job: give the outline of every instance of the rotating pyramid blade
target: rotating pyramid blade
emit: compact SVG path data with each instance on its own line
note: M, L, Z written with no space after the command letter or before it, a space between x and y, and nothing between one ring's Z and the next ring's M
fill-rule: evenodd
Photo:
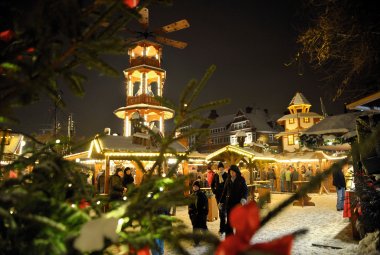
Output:
M159 42L170 46L178 48L183 49L187 46L187 43L170 39L165 37L160 36L156 36L155 39Z
M143 7L139 12L139 13L141 16L139 20L138 21L143 27L144 29L148 28L149 24L149 10L147 8Z
M183 20L178 21L167 25L160 28L155 31L154 32L158 34L169 33L184 29L188 28L190 26L187 20L183 19Z

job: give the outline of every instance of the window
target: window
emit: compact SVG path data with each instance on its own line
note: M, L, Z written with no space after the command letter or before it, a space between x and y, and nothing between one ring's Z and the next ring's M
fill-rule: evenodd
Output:
M292 119L289 119L289 124L294 124L294 118L290 118Z
M233 145L237 144L237 140L236 136L232 136L231 135L230 140L231 145Z
M274 140L274 134L269 134L269 142L273 142Z
M288 145L294 145L294 135L288 135Z
M311 120L307 117L304 118L304 123L309 123L310 121Z

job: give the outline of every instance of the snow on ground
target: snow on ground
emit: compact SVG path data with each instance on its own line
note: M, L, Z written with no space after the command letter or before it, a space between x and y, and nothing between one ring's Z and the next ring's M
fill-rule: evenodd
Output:
M292 254L344 254L346 255L358 253L357 248L358 242L352 239L351 225L348 218L342 218L342 211L336 211L336 194L321 195L315 194L311 194L312 200L316 206L307 206L303 207L297 206L289 206L257 232L253 238L252 242L263 242L271 240L296 230L304 228L309 229L308 233L297 238L293 245ZM288 197L290 194L272 194L272 202L268 204L262 211L263 214ZM208 247L202 243L197 247L193 247L192 243L186 243L185 246L190 254L208 254ZM187 226L191 229L191 224L187 212L187 207L179 207L175 216L184 221ZM217 236L219 228L219 220L207 223L209 230ZM165 254L170 255L178 254L166 244L165 249ZM322 247L320 246L331 246L335 248Z

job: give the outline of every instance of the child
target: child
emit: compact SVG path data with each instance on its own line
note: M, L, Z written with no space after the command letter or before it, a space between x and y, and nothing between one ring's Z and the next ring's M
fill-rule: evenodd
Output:
M206 196L203 191L200 190L200 185L199 181L195 181L192 186L193 192L194 193L190 196L195 200L189 205L189 213L190 219L192 223L194 233L195 232L201 230L207 230L207 226L206 224L208 212L208 200ZM200 241L200 237L194 237L194 243L196 247L198 245Z

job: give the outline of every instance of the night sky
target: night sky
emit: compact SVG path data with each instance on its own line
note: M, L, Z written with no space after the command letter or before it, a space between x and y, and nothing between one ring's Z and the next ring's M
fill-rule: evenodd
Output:
M150 7L150 28L156 28L184 18L190 22L190 28L168 34L167 37L188 42L188 47L182 50L164 45L162 68L168 72L163 94L172 101L176 101L184 87L191 78L200 79L210 65L215 64L217 68L202 95L200 101L207 101L224 98L230 98L232 103L217 110L219 114L235 113L239 108L243 109L247 106L254 106L268 109L270 113L283 113L296 92L302 92L312 105L311 111L321 113L319 97L323 98L328 114L342 113L344 107L342 102L332 103L321 87L323 83L320 77L306 65L303 68L303 75L298 75L299 69L297 65L288 67L284 64L290 62L297 49L296 36L298 32L300 7L295 0L240 1L212 0L175 0L172 7L154 5ZM114 110L125 105L125 89L123 83L122 70L128 68L128 56L107 57L110 62L122 74L117 78L100 76L92 72L85 87L86 91L84 98L76 98L67 90L63 89L63 99L66 103L66 108L59 112L59 117L64 127L68 113L73 113L77 134L90 136L103 131L105 127L110 127L113 133L122 133L122 121L113 114ZM49 127L53 120L54 113L52 105L46 99L39 103L22 109L18 115L22 123L14 129L30 132L36 132L40 129Z

